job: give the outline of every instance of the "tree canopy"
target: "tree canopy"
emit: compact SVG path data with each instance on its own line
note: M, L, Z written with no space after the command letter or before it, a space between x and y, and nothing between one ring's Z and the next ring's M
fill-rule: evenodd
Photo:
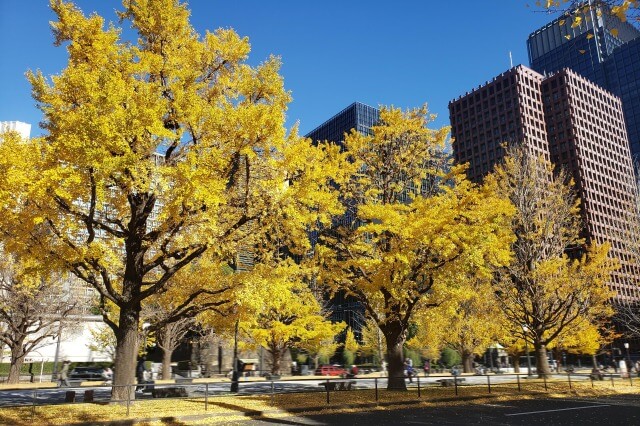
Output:
M507 147L507 154L502 163L496 167L495 172L487 177L488 182L495 182L501 195L511 201L516 209L511 225L516 238L512 246L514 257L513 262L503 269L496 280L495 288L496 300L510 324L512 333L532 343L536 351L538 374L549 374L546 349L562 332L571 330L579 324L589 323L596 324L609 317L612 313L609 301L613 294L607 285L611 273L618 264L608 257L608 245L587 244L580 238L581 222L579 206L571 181L562 170L554 170L550 163L530 152L525 145Z
M241 247L252 246L266 234L275 235L293 251L308 250L307 232L343 209L329 186L350 168L341 166L339 148L329 145L317 147L284 127L286 107L290 97L279 74L280 60L272 56L254 68L246 63L250 48L248 40L225 28L199 36L189 23L189 9L178 0L124 0L120 18L139 33L136 41L122 40L120 28L97 15L85 16L74 4L60 0L50 1L58 20L52 23L55 45L67 47L68 63L60 73L48 78L38 71L28 73L34 97L44 115L44 137L25 141L4 141L0 146L1 226L8 250L45 257L98 290L103 305L114 304L117 320L109 322L117 337L114 386L133 384L141 305L146 299L171 287L172 278L187 266L219 268L231 262ZM200 281L195 289L183 288L181 306L187 310L194 298L216 297L228 283ZM113 397L124 401L124 388L117 387ZM194 273L206 278L207 269Z
M319 280L334 292L342 291L362 302L368 316L376 322L385 336L389 366L389 388L404 388L402 349L411 319L416 311L436 306L449 296L451 289L461 286L466 272L488 273L490 265L503 265L509 262L511 235L508 225L512 209L509 202L497 197L490 186L477 186L465 179L463 167L448 168L448 161L443 150L448 131L447 127L435 130L427 126L432 119L425 107L406 111L391 107L381 109L379 123L371 128L371 135L364 135L354 131L345 137L345 149L357 172L339 188L353 212L325 231L317 250L320 261Z

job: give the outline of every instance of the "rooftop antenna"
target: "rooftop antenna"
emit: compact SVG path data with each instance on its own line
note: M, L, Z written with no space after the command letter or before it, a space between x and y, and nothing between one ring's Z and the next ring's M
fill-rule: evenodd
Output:
M511 68L513 68L513 62L512 55L511 51L509 51L510 67Z

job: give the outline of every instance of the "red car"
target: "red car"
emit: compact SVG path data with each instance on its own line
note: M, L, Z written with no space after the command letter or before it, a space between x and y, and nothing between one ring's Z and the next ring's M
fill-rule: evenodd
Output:
M315 371L315 375L324 376L342 376L347 374L346 370L340 367L338 367L330 365L325 365L318 367Z

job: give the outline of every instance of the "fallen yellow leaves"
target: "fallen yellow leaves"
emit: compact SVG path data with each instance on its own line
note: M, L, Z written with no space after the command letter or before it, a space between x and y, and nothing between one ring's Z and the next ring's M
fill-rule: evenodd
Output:
M541 379L521 380L522 391L518 392L516 383L493 384L490 395L486 386L458 386L458 397L453 387L434 387L422 388L420 398L416 387L412 388L406 392L379 390L376 404L376 391L372 389L347 392L330 392L330 402L327 406L325 392L311 392L274 395L273 400L270 395L213 397L208 399L208 408L205 412L205 398L191 398L179 400L154 400L138 401L132 404L127 417L127 406L111 404L90 404L54 405L34 407L0 408L0 424L17 426L38 424L43 426L131 419L138 419L137 425L167 425L172 421L191 424L232 424L252 418L279 419L312 414L324 414L336 412L349 412L397 409L408 406L449 406L484 403L497 400L504 401L545 397L560 398L570 396L593 397L626 393L640 393L640 386L630 386L627 381L616 380L615 387L608 381L589 383L572 383L571 390L567 381L548 380L546 386Z

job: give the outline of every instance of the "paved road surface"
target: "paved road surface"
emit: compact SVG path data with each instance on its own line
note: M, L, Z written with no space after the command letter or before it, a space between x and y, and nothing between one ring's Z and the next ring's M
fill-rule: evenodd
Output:
M590 425L616 425L625 426L640 425L640 404L637 396L628 395L610 398L586 399L560 399L526 400L493 403L489 404L469 404L447 407L412 408L351 413L303 416L280 419L249 420L236 423L248 425L272 425L276 424L293 425L363 425L367 426L382 425L488 425L496 426L537 425L575 425L579 426Z

